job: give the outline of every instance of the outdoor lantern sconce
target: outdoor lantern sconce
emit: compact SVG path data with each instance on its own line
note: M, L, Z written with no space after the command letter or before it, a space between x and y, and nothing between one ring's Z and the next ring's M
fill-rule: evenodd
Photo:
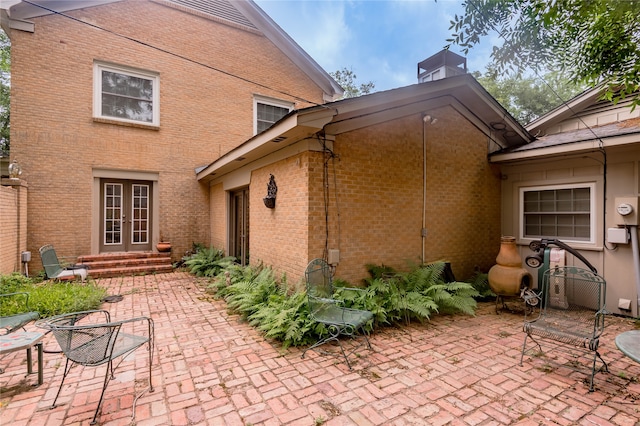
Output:
M267 186L267 196L263 200L266 207L271 209L275 208L276 196L277 191L277 187L274 176L271 173L269 182Z

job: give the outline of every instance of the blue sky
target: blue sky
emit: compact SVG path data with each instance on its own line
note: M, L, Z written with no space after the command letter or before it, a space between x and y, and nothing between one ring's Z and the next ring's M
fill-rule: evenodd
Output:
M254 0L258 5L327 71L331 72L346 67L353 70L359 83L371 81L375 82L375 92L417 83L417 63L438 52L447 44L446 39L450 37L449 25L455 14L461 15L463 11L462 0L368 0L364 1L346 0ZM492 44L498 41L496 36L489 36L481 44L473 48L466 57L469 71L484 71L489 59ZM461 54L460 49L453 45L451 51Z

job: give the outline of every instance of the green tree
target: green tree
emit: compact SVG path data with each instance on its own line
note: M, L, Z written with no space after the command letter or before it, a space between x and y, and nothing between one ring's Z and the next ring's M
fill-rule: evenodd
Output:
M538 117L550 111L564 102L572 98L584 89L584 87L570 83L568 78L557 72L546 73L542 78L509 76L499 78L495 68L487 67L485 73L473 72L474 76L495 99L508 110L510 114L523 124L529 123Z
M371 93L375 87L374 83L370 81L366 83L357 84L356 81L357 77L353 70L343 67L342 69L329 73L342 87L345 91L342 98L348 98L357 97L362 95Z
M633 94L633 107L640 104L640 21L640 1L636 0L465 0L463 16L455 16L450 28L454 32L449 42L460 46L465 54L491 32L497 32L503 40L503 45L494 47L491 56L498 72L508 71L516 75L529 68L537 71L552 70L564 70L572 82L593 86L603 83L606 88L605 98L616 102Z
M0 30L0 154L8 154L10 145L9 141L10 135L10 48L10 41L4 31Z

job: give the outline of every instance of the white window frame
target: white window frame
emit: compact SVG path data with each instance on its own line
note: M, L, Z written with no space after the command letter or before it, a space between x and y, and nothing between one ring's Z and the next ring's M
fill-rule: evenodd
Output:
M540 239L537 237L525 236L524 201L524 196L525 192L553 190L589 188L590 192L589 235L589 239L573 239L565 237L551 236L544 236L548 238L556 238L560 239L564 242L568 242L580 244L595 244L597 235L597 223L596 182L577 182L575 183L528 186L521 186L518 193L519 211L518 215L519 225L519 239L524 242Z
M256 135L258 126L258 104L272 105L276 107L288 109L290 113L294 108L294 104L291 102L284 101L272 98L262 96L258 95L254 95L253 104L253 134Z
M93 90L93 117L96 119L150 126L157 127L160 125L160 81L159 74L155 72L142 70L124 66L96 62L94 63ZM103 115L102 110L102 71L107 71L131 76L152 81L152 121L150 122Z

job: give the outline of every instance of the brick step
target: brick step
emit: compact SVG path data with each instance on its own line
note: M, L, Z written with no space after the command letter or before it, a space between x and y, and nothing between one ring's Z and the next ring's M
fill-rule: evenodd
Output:
M151 273L162 273L171 272L173 269L171 258L168 253L145 252L133 252L129 253L109 253L97 255L88 255L79 257L77 262L89 266L89 276L92 278L103 278L127 275L139 275Z
M169 264L170 265L157 265L135 266L118 267L99 269L89 269L89 277L94 279L135 275L143 275L155 273L165 273L173 271L173 266Z
M91 263L95 261L112 260L120 260L156 258L161 258L170 257L170 253L148 252L117 252L115 253L107 253L95 255L86 255L78 257L78 263Z

